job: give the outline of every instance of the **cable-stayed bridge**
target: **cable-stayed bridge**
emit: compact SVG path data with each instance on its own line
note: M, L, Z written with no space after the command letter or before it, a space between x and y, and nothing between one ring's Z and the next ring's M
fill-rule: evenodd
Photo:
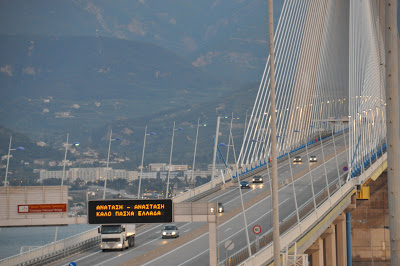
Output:
M363 189L370 179L376 179L387 168L387 159L386 96L388 56L396 56L399 63L398 52L388 55L385 28L388 12L384 2L375 0L362 1L328 0L285 1L275 34L277 145L278 154L280 233L282 258L303 265L309 260L315 265L343 265L349 264L346 222L355 203L355 197L367 197L367 191ZM217 252L215 264L232 265L264 265L272 262L272 212L270 172L271 148L271 128L269 62L267 62L246 130L242 146L234 167L208 184L174 198L174 202L200 201L221 202L225 205L225 212L218 215L217 250L210 252L207 225L193 222L179 223L181 237L173 241L160 239L160 225L147 225L137 230L136 247L128 251L101 253L97 245L96 232L89 232L76 238L60 248L54 245L0 262L12 265L28 261L40 264L44 261L36 258L46 253L61 254L70 247L86 249L82 254L51 264L64 265L73 260L80 265L202 265L213 264L209 258L212 252ZM265 181L261 184L252 184L249 190L240 189L237 180L251 180L257 174ZM258 224L262 229L259 235L253 234L251 229ZM94 246L78 244L90 237ZM397 50L400 44L397 33ZM244 203L243 214L241 197Z

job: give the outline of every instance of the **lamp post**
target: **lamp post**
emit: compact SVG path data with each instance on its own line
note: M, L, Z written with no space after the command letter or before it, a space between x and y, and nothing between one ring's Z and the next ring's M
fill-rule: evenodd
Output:
M67 138L65 146L65 154L63 164L62 178L61 182L61 186L63 186L63 184L65 177L65 170L67 154L68 147L70 146L69 142L68 144L69 138L69 132L67 135ZM70 145L73 146L78 146L81 144L78 142L76 142Z
M228 164L229 152L229 147L232 146L232 148L235 154L234 146L230 144L232 139L232 143L233 145L232 129L233 121L234 119L238 120L240 118L238 117L234 117L233 115L233 111L232 114L230 125L230 130L228 142L228 146L226 158L226 164ZM236 157L235 160L236 162Z
M240 177L237 177L238 180L237 181L240 194L242 209L243 217L245 226L244 230L245 229L247 244L248 249L249 257L251 257L251 248L249 239L248 228L247 220L246 218L244 204L243 199L242 192L240 184ZM220 146L228 146L227 144L221 143ZM236 167L238 163L236 160ZM232 176L231 174L231 179L233 179ZM219 118L218 121L219 123ZM217 127L218 129L218 126Z
M65 152L63 164L62 176L61 183L60 191L61 195L61 204L63 201L63 197L62 188L65 177L65 170L68 147L70 146L69 142L68 144L69 138L69 133L67 133L67 138L65 146ZM54 244L57 240L58 232L58 225L56 228L54 239ZM73 146L78 146L81 144L78 142L76 142L70 145Z
M138 199L140 199L140 194L141 184L143 168L144 155L146 142L146 137L152 135L156 135L156 133L154 132L149 133L151 134L147 134L147 124L145 128L144 140L142 156L141 165L141 169L139 182L138 191Z
M213 189L214 185L215 167L216 161L216 157L218 141L219 131L220 120L220 116L218 116L217 119L216 133L214 141L215 141L214 145L213 158L212 170L211 181L211 186Z
M12 136L10 136L10 139L8 153L7 158L6 171L5 176L4 187L8 186L7 185L8 170L9 164L10 152L16 150L24 150L24 148L23 147L19 147L15 149L13 149L11 148L12 140Z
M114 141L120 140L120 138L112 139L112 128L110 131L109 144L107 160L106 169L106 173L104 185L103 198L104 200L105 198L106 192L106 188L108 173L108 169L110 153L111 146L111 142Z
M231 148L234 149L234 144L229 145L231 144L220 143L219 146L226 147L228 147L229 150L229 147L233 147ZM228 162L226 159L225 164L227 169L229 168L228 166ZM234 159L236 163L237 157L236 159L236 154L234 151Z
M292 187L293 191L294 199L296 210L297 222L300 227L300 231L302 232L300 222L298 206L296 195L295 186L295 181L293 175L292 165L290 155L290 148L288 151L288 160L290 171L291 176L292 180ZM294 133L298 133L301 131L297 130L294 130ZM306 140L306 144L307 146L307 142Z
M167 180L166 197L167 198L168 198L169 188L169 181L171 168L172 158L173 149L175 130L182 130L182 128L175 129L175 122L174 120L173 128L173 132L172 136L171 145L170 155L168 171Z
M192 173L191 182L193 185L193 189L195 184L194 174L195 166L195 162L197 147L198 137L199 129L200 123L199 125L200 118L198 118L197 125L196 137L195 142L194 153L193 160ZM206 125L207 124L203 124L204 128Z

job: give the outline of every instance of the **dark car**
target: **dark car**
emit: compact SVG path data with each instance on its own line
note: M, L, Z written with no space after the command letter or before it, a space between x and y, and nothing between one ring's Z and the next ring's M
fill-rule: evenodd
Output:
M220 201L218 204L218 213L220 213L224 212L224 207L222 203Z
M253 183L263 183L263 180L261 176L254 176L252 180Z
M246 188L250 188L249 182L247 181L241 181L240 183L240 187L241 189Z
M169 225L165 225L161 231L162 231L162 238L175 238L179 237L179 232L178 228L175 224L171 224Z
M309 162L317 162L317 157L315 155L311 155L309 159Z
M302 162L302 160L301 156L295 156L293 160L293 162Z

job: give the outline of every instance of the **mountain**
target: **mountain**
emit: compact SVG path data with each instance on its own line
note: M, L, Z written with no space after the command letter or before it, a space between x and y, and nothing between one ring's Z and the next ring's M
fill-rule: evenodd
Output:
M37 185L37 181L39 178L39 173L34 173L34 168L39 166L34 164L35 160L39 164L43 163L45 169L47 164L47 162L56 160L61 161L64 155L64 150L62 147L56 148L51 147L43 142L35 141L26 135L18 132L14 132L7 128L0 125L0 153L1 157L0 164L0 180L2 185L4 180L6 169L8 151L11 135L12 137L11 149L15 149L19 147L23 147L23 150L11 150L10 154L8 174L8 180L13 186L18 185ZM72 154L69 154L69 159L73 159L76 157Z
M214 139L217 120L217 116L220 116L220 134L218 143L228 143L231 118L233 113L232 133L237 157L239 154L244 132L244 126L250 117L259 84L255 83L249 83L221 97L199 104L188 104L181 108L173 109L137 119L118 120L96 129L80 139L82 146L88 145L100 152L100 157L106 158L107 154L109 131L113 130L113 138L120 138L122 141L112 142L111 152L131 158L129 162L122 167L127 168L135 168L140 165L143 146L144 131L146 124L148 128L147 133L155 131L156 135L147 136L144 163L169 162L173 125L176 121L176 128L182 129L175 131L172 163L192 165L198 117L200 119L200 123L196 161L196 165L206 168L213 156ZM230 149L229 162L233 162L232 146ZM221 151L226 158L227 147L221 147ZM222 165L222 158L218 158Z
M99 99L109 98L113 95L120 95L124 98L135 98L155 92L167 95L177 95L196 92L199 88L206 90L218 84L217 79L192 66L189 62L175 54L152 44L118 39L103 38L99 40L94 37L64 37L30 36L0 36L0 48L2 52L0 56L1 76L2 87L10 86L7 94L12 97L23 95L27 97L39 97L47 95L56 95L63 98L76 100L83 97L91 97Z
M136 118L185 105L189 102L195 104L221 95L228 90L216 77L196 68L183 58L163 48L147 43L119 39L86 37L15 36L3 35L0 39L0 86L2 94L0 98L0 112L7 115L0 116L0 124L21 132L30 132L33 136L45 138L55 134L65 135L67 130L84 132L116 119Z
M139 0L135 1L117 0L113 1L101 0L63 0L57 1L43 0L39 2L23 0L1 1L0 6L0 16L3 23L0 23L0 34L28 34L62 36L92 36L100 39L106 37L149 42L172 51L186 58L198 69L211 70L219 69L219 75L232 84L239 82L242 84L259 78L266 59L268 50L267 37L267 10L265 1L221 0L206 0L202 1L192 0ZM275 24L277 24L283 0L274 1Z

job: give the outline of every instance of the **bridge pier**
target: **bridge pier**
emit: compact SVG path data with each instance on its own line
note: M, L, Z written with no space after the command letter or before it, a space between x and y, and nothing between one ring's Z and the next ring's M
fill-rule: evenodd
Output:
M217 225L216 221L212 221L210 222L209 223L209 250L210 254L209 259L210 259L209 264L211 266L216 266L217 264L217 247L218 249L217 242Z
M307 254L312 257L310 261L312 266L318 266L322 265L333 266L347 266L347 243L346 237L347 233L346 226L346 215L343 211L332 223L320 236L305 252Z
M325 231L321 237L324 238L324 242L326 258L326 265L329 266L336 266L336 242L335 229L335 225L331 224L329 228Z
M343 213L335 220L334 224L336 224L336 237L337 261L337 265L340 266L346 266L346 255L347 251L346 246L346 233L345 214Z
M320 236L314 243L306 252L310 257L311 255L311 265L314 266L323 266L324 264L323 245L323 240Z

